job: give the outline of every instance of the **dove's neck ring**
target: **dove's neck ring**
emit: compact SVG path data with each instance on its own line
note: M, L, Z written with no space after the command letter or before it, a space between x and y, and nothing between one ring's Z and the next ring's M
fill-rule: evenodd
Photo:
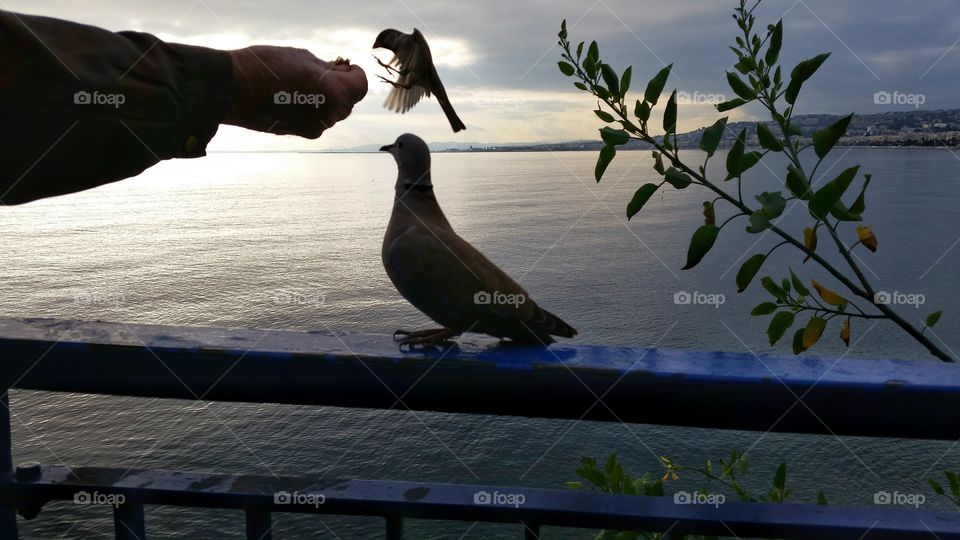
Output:
M396 188L399 194L412 191L432 194L433 190L429 169L422 174L415 177L404 175L398 177Z

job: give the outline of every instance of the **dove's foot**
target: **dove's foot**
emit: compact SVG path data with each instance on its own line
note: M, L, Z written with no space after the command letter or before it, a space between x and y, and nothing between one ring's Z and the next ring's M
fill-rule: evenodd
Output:
M394 340L399 342L401 346L433 346L446 341L451 337L457 334L454 331L446 328L441 328L437 329L432 329L416 331L398 330L394 333Z

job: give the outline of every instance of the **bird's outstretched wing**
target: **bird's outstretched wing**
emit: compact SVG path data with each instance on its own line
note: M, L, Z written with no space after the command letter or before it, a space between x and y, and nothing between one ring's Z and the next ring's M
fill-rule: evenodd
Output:
M418 80L418 74L424 71L423 62L429 59L429 53L423 50L422 45L413 39L406 39L403 46L398 47L390 64L396 66L400 74L385 103L387 109L400 113L404 113L413 108L425 95L429 96L429 90L424 87L424 81ZM426 69L431 69L428 65Z

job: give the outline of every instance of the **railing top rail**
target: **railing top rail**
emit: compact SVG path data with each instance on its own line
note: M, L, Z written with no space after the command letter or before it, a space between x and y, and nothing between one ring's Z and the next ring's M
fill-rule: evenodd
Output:
M152 397L326 405L599 420L745 430L942 439L960 439L960 366L927 361L799 358L730 353L561 344L548 348L501 345L490 341L464 341L455 349L401 352L389 336L267 330L182 327L36 319L0 318L0 383L2 387Z

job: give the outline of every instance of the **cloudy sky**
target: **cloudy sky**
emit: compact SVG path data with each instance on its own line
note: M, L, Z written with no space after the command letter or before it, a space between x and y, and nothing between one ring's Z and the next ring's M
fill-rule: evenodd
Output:
M571 40L598 40L604 60L620 69L632 63L636 90L665 63L676 63L670 86L704 102L719 94L731 95L723 76L734 58L727 47L737 30L730 15L735 0L673 0L664 3L645 0L487 0L479 3L430 0L339 1L309 0L0 0L0 8L71 19L115 30L141 30L169 40L221 48L237 48L253 44L293 45L309 49L322 58L347 57L363 66L371 80L370 93L349 118L314 142L254 133L223 126L209 149L334 149L391 141L401 132L412 131L429 141L520 142L595 138L598 122L591 112L594 103L557 71L556 33L561 19L568 18ZM875 105L874 93L922 94L927 109L960 107L960 11L956 0L919 0L911 2L879 0L764 0L759 12L763 24L785 18L784 62L788 65L822 52L833 51L833 56L805 90L799 112L864 113L911 108L911 105ZM388 27L406 30L416 27L427 35L449 94L469 130L453 136L435 101L425 102L408 115L398 116L381 108L388 89L372 75L382 72L373 61L370 46L379 30ZM718 118L709 103L680 106L680 130L696 129ZM749 118L760 111L748 109L735 113L737 119ZM389 53L379 51L380 58L389 59Z

